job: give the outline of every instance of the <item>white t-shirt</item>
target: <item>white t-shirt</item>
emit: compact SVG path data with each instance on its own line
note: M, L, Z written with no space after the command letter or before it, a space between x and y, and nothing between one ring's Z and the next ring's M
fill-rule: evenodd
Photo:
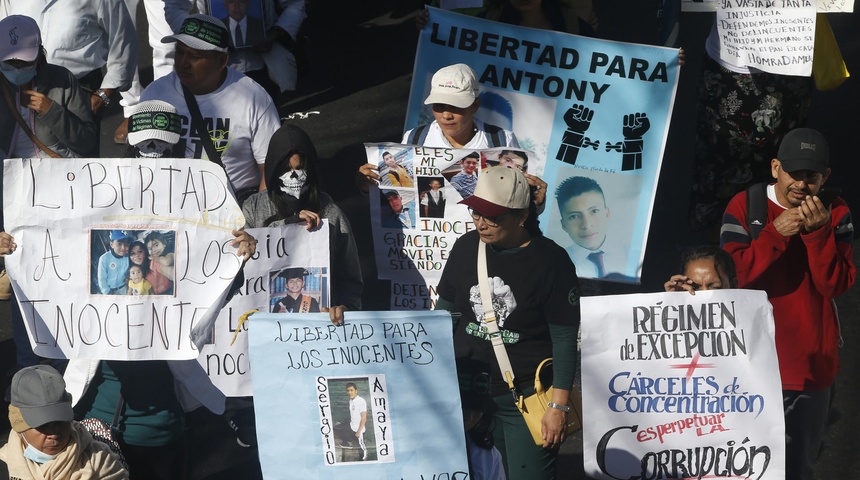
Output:
M271 136L280 128L280 120L275 106L270 97L261 86L235 69L228 67L225 82L212 93L195 96L200 110L216 148L220 152L228 177L236 190L259 186L261 179L258 164L264 163ZM184 98L180 81L174 71L149 85L141 96L141 101L157 99L175 105L181 118L182 128L179 144L185 146L185 158L208 158L200 138L190 127L190 114Z
M361 414L367 412L367 405L365 400L361 396L357 396L349 401L350 417L350 427L354 432L358 432L361 425Z
M444 135L435 119L429 126L423 146L439 148L454 148ZM462 147L465 149L482 149L491 148L487 140L487 136L484 131L484 124L479 118L474 118L474 123L477 130L471 140ZM504 133L506 140L506 146L518 149L519 145L514 133L504 129ZM409 136L412 130L406 131L401 142L403 144L407 144Z

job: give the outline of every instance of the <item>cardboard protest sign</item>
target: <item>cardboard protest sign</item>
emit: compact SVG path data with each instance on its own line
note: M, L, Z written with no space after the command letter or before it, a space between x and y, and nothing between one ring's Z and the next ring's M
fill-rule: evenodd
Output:
M727 0L718 5L716 24L720 42L720 59L737 67L746 66L776 74L799 76L810 76L812 71L816 18L816 2L812 0L764 0L740 2Z
M519 169L542 169L543 161L532 152L518 148L472 149L433 148L385 143L365 144L368 162L378 165L380 180L379 187L370 189L371 223L374 234L374 250L379 278L392 280L391 310L419 310L432 308L437 298L435 291L453 244L463 234L476 228L467 207L458 203L473 193L477 180L486 168L500 164L510 164Z
M4 161L4 201L5 229L14 236L19 249L5 260L35 353L48 358L153 359L191 359L198 355L191 331L205 330L217 312L211 307L219 305L242 263L231 245L231 231L244 225L244 218L231 193L223 169L214 163L190 159L13 159Z
M337 478L374 479L466 478L469 472L453 349L450 315L446 312L347 312L343 326L333 326L326 314L254 314L250 319L249 337L260 462L264 478L280 478L286 470L297 479L333 479Z
M319 228L309 232L304 224L293 224L280 227L248 229L248 233L258 240L257 251L244 268L244 283L239 290L220 311L214 325L213 343L204 346L197 359L215 385L227 396L252 396L250 365L248 350L248 322L239 327L239 317L247 312L254 311L284 313L292 309L297 314L305 303L309 312L315 312L330 306L331 290L331 271L329 249L329 223L324 218Z
M514 131L520 146L546 161L528 172L541 176L549 185L546 206L540 218L545 235L567 249L581 277L632 283L638 282L678 77L678 50L599 40L549 31L520 27L459 15L431 8L428 25L421 31L406 122L406 129L434 120L429 106L423 105L433 73L441 67L462 62L473 68L481 85L481 107L476 115L485 122ZM558 187L566 182L561 201L557 202Z
M680 292L615 296L582 298L582 336L583 410L589 413L584 423L583 448L586 474L591 478L707 478L718 477L772 479L784 478L785 445L782 394L775 344L772 309L765 292L748 290L697 291L696 295Z

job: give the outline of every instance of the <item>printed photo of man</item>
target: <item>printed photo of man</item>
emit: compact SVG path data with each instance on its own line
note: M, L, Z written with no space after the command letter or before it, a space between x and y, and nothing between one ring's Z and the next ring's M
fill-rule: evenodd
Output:
M577 274L580 278L593 278L620 281L632 281L633 277L627 273L627 259L630 239L626 232L613 231L613 225L619 224L612 222L612 212L607 203L603 188L594 178L582 176L572 176L562 181L557 188L555 194L560 216L560 224L562 229L574 243L565 248L576 266Z
M228 16L221 19L227 27L230 33L230 45L234 48L248 48L264 40L265 28L262 19L249 14L249 6L250 0L224 0L224 6L226 9Z
M415 228L415 224L414 201L410 198L404 198L397 190L391 190L383 193L385 201L387 201L388 208L382 207L382 218L381 222L382 226L388 228L407 229L411 229Z
M313 313L320 312L319 302L310 295L303 293L306 282L304 278L310 274L305 268L288 268L279 273L278 276L286 280L286 295L279 299L272 308L272 313Z
M480 162L480 154L477 152L473 152L459 161L462 170L451 178L450 182L463 199L470 197L474 192L477 181Z

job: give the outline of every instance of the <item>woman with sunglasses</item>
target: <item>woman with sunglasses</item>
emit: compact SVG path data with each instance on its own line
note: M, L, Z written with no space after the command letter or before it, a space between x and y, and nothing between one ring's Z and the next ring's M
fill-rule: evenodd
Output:
M542 236L533 219L534 208L527 178L517 169L497 166L485 170L479 178L473 195L460 202L469 207L476 229L462 236L453 246L438 287L439 298L436 308L460 313L454 332L455 352L458 358L493 365L497 363L483 314L483 305L478 278L479 244L486 243L486 262L491 301L503 341L515 375L515 387L527 395L529 386L533 386L536 368L544 358L553 357L553 401L542 420L544 439L543 447L535 444L521 414L513 401L508 384L494 371L491 392L499 409L494 415L493 439L503 458L508 479L555 479L555 457L564 438L568 415L566 408L576 365L576 342L580 316L579 305L579 286L574 266L565 251L551 240Z

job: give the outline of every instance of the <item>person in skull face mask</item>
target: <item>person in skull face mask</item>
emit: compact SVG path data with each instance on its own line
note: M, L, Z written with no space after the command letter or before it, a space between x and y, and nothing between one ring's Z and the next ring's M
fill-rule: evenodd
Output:
M300 128L290 125L283 125L272 137L269 144L264 166L265 179L268 190L253 195L246 200L243 207L247 228L272 227L295 223L306 223L308 231L317 228L323 219L329 220L329 240L332 286L332 306L328 309L332 323L339 324L343 321L343 312L347 310L360 310L363 285L357 249L349 221L330 196L320 190L317 170L318 158L316 150L309 136Z

